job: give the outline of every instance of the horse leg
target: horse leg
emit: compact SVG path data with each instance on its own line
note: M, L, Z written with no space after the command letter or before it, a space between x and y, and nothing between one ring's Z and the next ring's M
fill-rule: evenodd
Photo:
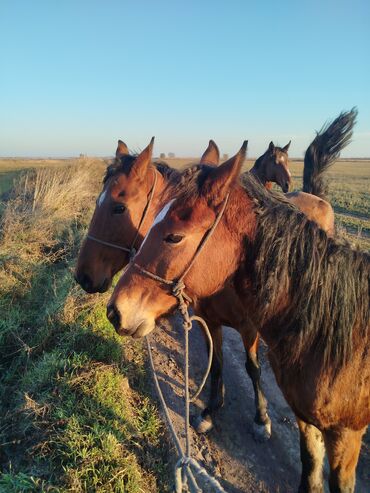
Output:
M213 423L212 416L216 410L222 407L224 402L224 389L222 375L223 358L222 349L222 325L212 325L208 323L209 330L213 341L213 357L210 371L211 383L211 387L210 396L207 407L203 410L201 414L192 420L192 424L198 433L205 433L209 431L213 428ZM207 349L208 355L210 350L208 340L206 336Z
M316 427L305 422L296 417L299 428L300 436L300 452L302 467L301 480L299 488L299 493L324 493L323 478L323 465L325 454L325 448L323 438L321 433Z
M267 412L267 401L263 393L261 386L261 371L258 356L258 347L259 337L257 333L251 330L242 332L242 338L246 353L246 364L245 364L247 372L252 381L255 397L255 402L256 412L254 420L254 436L255 440L260 441L268 440L271 436L271 421Z
M323 434L327 451L330 468L329 487L331 493L353 493L355 489L355 473L361 446L362 436L367 428L357 431L351 430L347 428L335 429L325 430Z

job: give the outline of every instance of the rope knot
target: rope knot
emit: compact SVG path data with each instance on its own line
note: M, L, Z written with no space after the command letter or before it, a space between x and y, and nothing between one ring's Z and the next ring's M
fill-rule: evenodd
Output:
M179 463L180 461L180 467L185 466L191 465L190 464L190 458L188 456L184 456L180 459Z
M185 285L183 281L181 280L174 282L173 286L172 287L172 292L175 297L180 298L184 293Z
M136 254L137 253L135 248L133 247L132 247L129 252L129 262L132 263Z

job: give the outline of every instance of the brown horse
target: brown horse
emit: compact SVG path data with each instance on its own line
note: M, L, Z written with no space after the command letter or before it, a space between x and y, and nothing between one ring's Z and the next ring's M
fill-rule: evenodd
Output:
M157 173L158 177L153 196L153 201L141 226L140 234L137 238L135 246L140 245L142 238L146 233L156 214L165 204L166 197L181 178L177 171L169 169L165 164L150 164L150 148L145 149L138 157L129 156L127 146L120 140L116 153L116 160L108 169L104 182L104 188L98 200L87 238L81 247L76 270L76 278L83 288L91 292L107 290L113 275L128 263L128 254L120 248L129 248L136 237L138 227L154 184L153 173ZM248 328L249 321L242 318L238 313L219 313L217 298L205 302L197 309L199 314L207 319L214 342L214 355L211 376L211 391L209 403L198 419L193 422L198 431L208 431L212 426L211 414L223 404L222 361L222 325L234 326L241 333L246 351L246 369L253 383L255 393L256 411L254 431L256 438L268 438L270 434L270 421L267 414L267 407L260 383L260 370L258 360L258 338L255 327ZM312 187L318 182L322 168L321 163L326 163L331 156L328 142L336 142L343 133L339 129L351 133L344 116L334 134L329 132L331 126L322 133L322 139L314 146L321 145L315 151L314 156L308 164L316 179L311 179ZM219 164L219 151L214 142L211 141L200 162L215 165ZM312 216L318 202L322 200L304 193L308 198L301 205L305 213ZM272 165L275 161L274 153L267 151L263 160L264 166L258 166L258 171ZM322 228L326 226L322 218L318 218ZM287 145L284 152L287 167ZM302 191L297 196L297 202L301 199ZM166 187L166 194L162 193ZM279 154L283 152L280 148Z
M163 162L151 162L153 140L138 156L130 155L126 144L120 140L117 147L115 160L107 169L103 182L103 189L96 202L95 210L85 239L80 249L75 272L75 278L84 290L90 293L99 292L104 292L110 287L113 276L129 262L129 250L138 248L154 219L157 209L161 207L161 197L163 191L178 173Z
M307 149L305 154L304 163L303 190L284 194L287 198L306 214L308 218L314 221L331 236L335 234L334 217L334 212L332 207L326 199L327 193L327 186L325 179L327 169L338 159L340 152L349 142L352 136L352 130L357 118L357 108L353 109L347 112L343 112L331 123L323 126ZM256 176L266 188L271 189L273 181L279 184L284 192L288 191L291 180L288 164L288 157L287 152L289 148L290 142L283 148L275 147L272 141L268 149L256 162L250 172Z
M327 128L322 130L308 148L305 155L304 170L304 191L288 192L291 182L291 175L288 164L288 152L290 141L284 148L276 147L271 140L267 151L257 159L250 171L267 189L271 190L274 182L280 186L288 199L304 212L308 218L314 221L331 236L335 234L334 213L331 204L324 199L325 192L322 174L335 160L338 156L331 148L327 153L322 150L334 141L330 140L333 135L335 144L343 135L349 139L354 122L353 118L348 128L347 120L350 112L341 115ZM312 191L306 194L309 184Z
M288 165L288 152L291 142L282 148L275 146L272 141L271 141L266 152L257 159L250 171L254 175L259 179L264 186L268 189L272 188L273 183L277 183L281 188L284 193L287 193L290 187L291 181L291 174Z
M323 492L323 462L325 445L330 467L330 492L354 492L355 472L361 445L361 438L370 420L370 345L369 306L370 257L332 239L287 201L267 191L250 175L244 175L242 184L237 181L246 152L244 145L237 155L219 167L199 166L187 172L181 186L172 191L171 199L151 229L134 260L118 282L109 304L108 313L114 311L113 323L120 334L141 337L154 329L156 320L176 307L177 300L167 282L181 278L195 307L201 307L203 301L218 298L219 315L233 313L257 327L269 347L269 359L279 385L296 416L300 432L302 471L299 492ZM221 220L203 249L199 247L217 219Z
M115 273L129 262L128 250L133 246L137 248L153 222L156 215L166 203L167 197L173 187L177 187L182 179L180 173L162 164L151 163L152 142L145 150L136 157L129 155L126 145L120 140L116 153L116 160L108 169L105 177L103 190L98 198L93 217L86 237L80 250L75 273L76 280L88 292L102 292L107 290ZM232 316L220 318L211 303L200 307L199 314L207 319L212 336L214 349L214 356L211 371L211 389L209 402L201 417L193 422L199 432L208 431L212 426L211 416L223 403L222 360L222 324L245 327L246 323ZM246 367L255 391L256 412L255 423L255 435L257 439L269 438L271 431L271 426L267 411L266 400L261 389L257 351L258 347L258 338L253 327L248 337L248 331L244 330L243 341L246 349L247 359ZM219 149L211 140L201 159L202 163L217 165L219 161ZM147 208L149 197L154 189L150 208ZM140 235L136 234L140 224Z

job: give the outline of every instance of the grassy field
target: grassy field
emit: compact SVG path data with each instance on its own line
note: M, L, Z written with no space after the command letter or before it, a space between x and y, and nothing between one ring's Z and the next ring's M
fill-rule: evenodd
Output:
M41 492L119 492L123 493L166 492L168 481L168 444L156 409L149 395L149 382L141 342L120 339L106 320L105 311L107 297L86 295L74 282L72 272L79 245L101 183L102 161L77 161L38 168L21 176L16 188L11 191L1 209L0 264L0 472L0 493Z
M328 184L329 188L328 199L334 208L336 221L337 233L344 236L353 243L366 250L370 250L370 161L344 160L336 163L328 173ZM291 167L295 189L300 189L302 182L303 162L292 162Z
M167 491L171 472L168 442L155 406L150 397L150 379L141 342L119 338L106 320L105 313L106 295L85 295L75 284L72 273L80 241L86 229L100 186L105 163L100 159L70 160L0 160L0 414L0 492L88 492L163 493ZM338 233L364 249L370 249L370 161L339 161L329 173L329 198L335 209ZM291 166L295 189L301 189L303 163L292 161ZM191 160L168 160L171 165L182 167Z
M4 158L0 160L0 196L7 191L13 186L14 180L18 178L23 171L29 169L33 169L65 166L69 164L72 160L36 159L18 159Z

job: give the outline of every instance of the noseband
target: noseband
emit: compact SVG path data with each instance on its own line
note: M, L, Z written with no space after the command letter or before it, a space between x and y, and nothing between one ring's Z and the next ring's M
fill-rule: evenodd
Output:
M143 224L148 212L151 205L154 194L157 181L157 174L154 169L154 177L153 184L149 193L148 199L143 211L136 233L130 248L126 247L113 243L102 240L94 236L90 235L91 234L86 235L86 238L96 242L105 246L115 248L125 252L129 253L130 262L136 254L135 244L139 235L142 224Z

